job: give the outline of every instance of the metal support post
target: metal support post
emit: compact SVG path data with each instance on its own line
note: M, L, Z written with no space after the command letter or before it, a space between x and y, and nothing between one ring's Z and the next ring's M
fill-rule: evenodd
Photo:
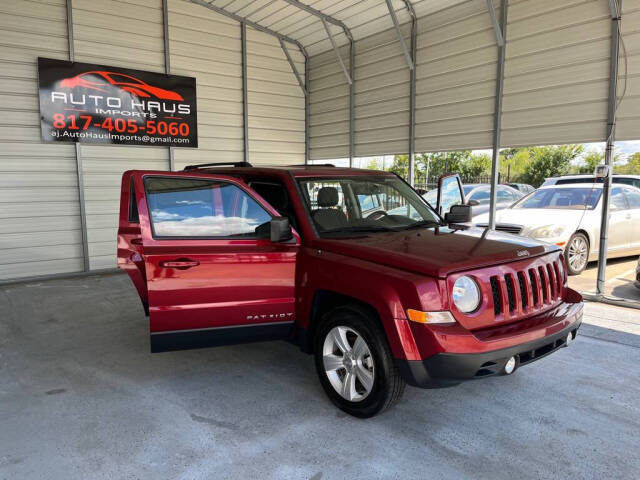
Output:
M496 85L494 116L493 147L492 159L491 182L491 193L490 200L489 221L488 225L489 229L495 229L496 223L495 217L496 213L497 187L499 180L499 157L502 115L502 108L504 77L505 58L506 42L506 33L508 10L508 0L502 0L501 5L501 30L503 41L501 46L498 42L498 55Z
M607 134L606 140L605 163L608 167L607 175L604 180L602 198L602 211L599 248L596 295L605 295L605 288L608 244L608 234L610 203L610 195L612 180L615 137L616 117L617 99L618 65L620 37L621 5L621 0L611 0L610 5L612 11L610 57L610 66Z
M170 53L169 22L168 0L162 0L163 14L163 30L164 52L164 57L165 73L169 75L171 70ZM174 148L171 144L168 148L169 154L169 171L175 171L175 155Z
M83 165L80 145L79 141L74 143L75 148L76 168L78 195L81 237L83 256L83 271L87 272L90 268L88 242L85 199L84 194L84 188ZM69 59L71 62L75 61L74 39L73 20L73 4L72 0L66 0L66 16L68 41Z
M247 55L246 40L247 42L246 25L245 21L240 23L241 31L241 56L242 84L243 117L243 158L244 162L249 162L249 144L248 121L248 96L247 79Z

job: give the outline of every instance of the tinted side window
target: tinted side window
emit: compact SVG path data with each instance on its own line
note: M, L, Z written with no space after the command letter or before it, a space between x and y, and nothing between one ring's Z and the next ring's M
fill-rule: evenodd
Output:
M635 209L640 208L640 192L630 189L624 189L624 192L626 196L628 202L631 209Z
M473 200L477 201L482 204L489 203L490 197L490 190L487 188L483 188L477 190L471 194L470 199Z
M611 204L616 207L620 210L628 209L629 208L627 204L626 200L621 188L618 187L611 190Z
M515 200L513 194L509 191L503 188L498 187L497 194L497 200L500 202L510 202Z
M139 218L138 211L136 193L135 195L134 180L131 176L130 186L129 199L129 223L139 223Z
M168 237L212 237L217 238L233 237L256 238L256 227L271 220L271 215L243 190L236 186L227 182L182 178L148 177L144 181L153 232L155 236Z

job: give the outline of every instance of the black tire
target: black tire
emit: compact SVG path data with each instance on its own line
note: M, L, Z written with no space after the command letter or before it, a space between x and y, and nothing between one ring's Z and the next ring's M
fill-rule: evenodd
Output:
M375 319L365 310L355 306L343 306L332 310L323 316L314 339L315 364L318 375L323 388L330 399L338 408L351 415L361 418L368 418L376 415L393 406L401 397L405 388L405 382L398 372L384 332ZM358 334L365 342L373 362L373 386L363 399L356 401L350 401L343 397L333 386L324 367L323 352L326 337L336 327L345 327L351 331L350 335ZM344 375L348 371L344 368Z
M572 276L581 274L585 269L588 263L588 259L590 248L589 240L587 236L580 232L576 232L570 238L565 248L565 258L567 266L567 273ZM583 262L577 264L571 261L571 250L573 245L575 248L575 243L586 245L586 256Z

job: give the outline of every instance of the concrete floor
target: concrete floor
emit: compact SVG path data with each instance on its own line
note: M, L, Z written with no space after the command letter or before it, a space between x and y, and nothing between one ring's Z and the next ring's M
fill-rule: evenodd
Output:
M355 479L359 478L444 479L482 478L503 479L566 479L639 478L640 456L640 311L588 303L585 322L597 321L599 326L585 325L573 345L510 376L470 382L451 389L430 391L409 388L398 407L372 420L359 420L346 416L328 402L317 381L311 358L288 343L278 342L149 355L146 321L135 293L126 275L114 275L4 286L0 291L0 479L150 478L193 479Z
M638 261L638 256L613 259L609 259L607 263L605 289L605 294L626 300L640 302L640 290L634 286ZM577 291L590 293L596 290L598 263L592 261L583 272L579 276L569 276L569 285Z

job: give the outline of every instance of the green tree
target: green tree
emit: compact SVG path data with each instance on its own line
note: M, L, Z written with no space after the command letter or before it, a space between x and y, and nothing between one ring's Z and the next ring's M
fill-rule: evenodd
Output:
M490 174L491 171L492 159L488 154L472 154L461 163L460 173L463 178L474 178Z
M540 186L546 178L561 175L568 173L571 166L571 162L579 156L584 150L583 145L575 145L552 146L529 147L529 152L530 158L521 177L522 181L530 184L536 187Z
M623 174L633 174L640 175L640 152L636 152L628 158L627 164L615 165L614 163L614 173Z

